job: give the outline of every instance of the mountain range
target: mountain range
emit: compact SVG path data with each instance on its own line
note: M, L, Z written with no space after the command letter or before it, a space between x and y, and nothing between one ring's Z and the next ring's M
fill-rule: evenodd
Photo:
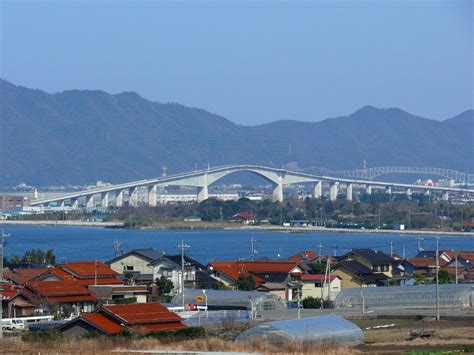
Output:
M160 103L148 101L132 91L113 95L98 90L72 90L52 94L15 85L5 80L0 80L0 114L1 122L0 145L0 186L16 185L21 181L38 186L58 184L91 184L100 179L116 183L162 175L161 168L165 163L170 174L211 166L239 163L252 163L315 172L361 168L364 159L372 166L426 166L448 168L464 171L474 171L473 149L474 111L470 110L443 121L438 121L416 116L397 108L380 109L368 105L347 116L327 119L316 122L306 122L287 120L252 126L241 126L210 112L173 103Z

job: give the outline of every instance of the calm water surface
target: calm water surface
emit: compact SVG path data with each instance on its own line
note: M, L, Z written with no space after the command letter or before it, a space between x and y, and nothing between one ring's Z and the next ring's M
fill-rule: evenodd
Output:
M6 255L16 254L21 256L27 250L34 248L53 249L58 261L92 260L96 259L105 261L115 256L113 245L116 240L120 242L122 251L128 251L132 249L152 247L156 250L172 254L178 254L177 244L182 240L191 247L186 252L192 257L203 263L213 260L249 259L251 252L250 238L257 239L256 247L259 257L286 257L304 249L311 249L317 252L321 243L323 253L342 254L353 248L373 248L389 253L391 241L395 252L401 255L404 244L407 258L417 253L417 243L416 236L378 234L346 233L306 233L264 232L233 230L194 231L160 230L134 230L79 227L35 226L1 226L9 235L5 251ZM468 250L474 249L474 237L442 236L440 240L440 249ZM434 236L423 236L422 246L426 249L434 250L435 242Z

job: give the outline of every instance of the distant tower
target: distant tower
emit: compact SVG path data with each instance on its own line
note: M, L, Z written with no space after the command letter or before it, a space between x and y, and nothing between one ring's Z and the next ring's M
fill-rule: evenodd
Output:
M167 171L168 169L166 165L164 164L163 163L162 170L162 177L166 177L167 175Z
M364 177L366 177L367 179L368 175L368 167L367 160L364 159L363 162L363 171Z

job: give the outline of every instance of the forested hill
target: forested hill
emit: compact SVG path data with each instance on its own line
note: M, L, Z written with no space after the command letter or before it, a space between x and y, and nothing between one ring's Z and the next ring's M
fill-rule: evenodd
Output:
M161 165L166 164L170 174L191 170L196 166L242 163L256 163L279 167L286 165L296 168L320 167L333 170L360 168L364 159L372 166L394 165L446 167L464 171L474 171L473 152L474 110L470 110L442 122L415 116L396 108L382 109L366 106L348 116L328 119L317 122L281 121L255 126L239 126L224 118L201 109L187 107L177 104L163 104L149 101L132 92L111 95L102 91L74 90L53 94L14 85L4 80L0 80L0 111L1 123L0 186L14 185L22 181L35 185L92 183L98 180L118 182L161 175Z

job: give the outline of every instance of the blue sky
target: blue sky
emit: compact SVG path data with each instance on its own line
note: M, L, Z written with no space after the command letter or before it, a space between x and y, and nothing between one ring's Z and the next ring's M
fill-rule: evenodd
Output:
M100 89L113 93L132 90L153 101L176 102L209 110L240 124L254 124L283 119L311 121L348 114L367 104L379 107L399 107L412 113L434 119L445 119L473 107L473 6L471 1L312 1L291 2L251 1L182 1L174 2L152 1L49 1L1 0L1 76L16 84L53 92L69 89Z

